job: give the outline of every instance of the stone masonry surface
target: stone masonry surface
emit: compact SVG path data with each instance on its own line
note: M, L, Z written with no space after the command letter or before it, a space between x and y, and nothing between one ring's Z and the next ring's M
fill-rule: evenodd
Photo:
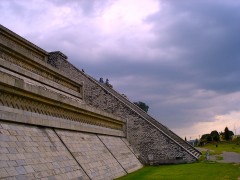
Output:
M177 163L189 163L194 162L198 159L191 154L183 148L170 139L163 133L144 119L141 115L138 114L112 94L105 85L99 83L86 74L80 71L65 59L60 58L54 62L55 67L59 69L63 74L67 75L76 81L84 81L84 99L87 104L95 107L102 110L120 117L128 121L125 130L126 135L127 133L127 138L135 152L139 155L141 162L147 164L154 163L154 164Z
M12 123L4 122L0 121L0 179L66 179L93 179L110 180L134 171L140 169L142 165L121 138L117 137L78 132L63 130Z
M139 169L143 166L125 143L121 138L117 137L108 136L102 135L97 135L114 156L124 169L129 173L130 173Z
M125 137L124 131L126 124L126 120L113 114L90 105L85 102L83 89L85 81L75 81L71 76L65 75L51 62L68 58L60 52L48 53L27 41L10 31L0 25L0 131L0 179L105 179L114 179L141 168L142 166L134 153Z
M99 133L118 135L124 136L122 131L124 123L124 121L117 117L112 116L112 114L97 110L97 109L87 105L82 101L76 101L76 96L73 100L71 96L66 96L64 92L59 91L49 86L44 85L45 79L37 78L41 79L41 83L30 78L17 74L20 72L28 72L29 77L33 77L34 73L28 71L10 64L10 63L0 58L0 65L5 68L0 67L0 77L1 75L0 84L0 111L4 110L6 112L1 112L0 117L1 118L6 120L17 121L38 125L42 125L54 127ZM16 119L15 113L19 114ZM21 118L24 115L28 117ZM73 121L70 124L69 121ZM13 108L15 109L8 109Z
M104 180L116 178L125 175L126 173L119 163L117 161L105 146L95 134L84 133L76 132L71 132L62 130L58 130L56 131L63 141L67 146L73 155L81 165L90 178L93 179ZM110 139L113 137L109 137Z
M195 160L190 154L185 151L179 146L172 141L172 140L165 137L164 134L159 131L155 128L152 127L151 124L146 123L144 120L138 117L136 117L129 121L129 126L128 135L132 137L130 143L134 142L135 146L134 147L141 150L142 154L141 153L141 158L143 158L143 161L148 161L145 163L163 164L168 163L166 162L173 163L194 162ZM138 133L140 132L145 132L143 133ZM152 160L151 158L152 155Z
M34 126L23 125L11 123L1 122L0 120L0 179L5 179L9 178L16 179L64 179L89 179L83 171L76 161L67 150L53 130L49 128L42 128Z
M142 165L139 161L146 164L188 163L196 161L200 153L163 125L141 110L124 97L108 86L97 81L68 62L67 56L58 51L49 53L23 39L0 25L0 152L0 179L108 179L112 179L140 169Z

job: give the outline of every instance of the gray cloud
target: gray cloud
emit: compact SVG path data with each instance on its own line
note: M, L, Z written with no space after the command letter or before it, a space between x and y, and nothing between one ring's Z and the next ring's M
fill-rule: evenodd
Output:
M145 101L150 107L150 114L171 128L182 128L192 125L197 122L213 120L214 116L227 113L234 110L239 111L239 96L240 84L238 78L240 74L239 70L240 64L240 39L237 35L240 31L240 1L211 0L197 1L190 0L184 1L173 0L169 1L159 1L159 11L153 13L144 19L141 26L130 26L108 33L103 30L98 18L115 2L109 0L104 3L97 1L65 1L61 0L45 1L40 5L36 6L34 2L24 1L7 1L1 0L0 5L1 13L0 22L48 51L60 50L67 55L72 63L97 79L101 77L108 78L113 85L120 93L124 93L133 101ZM126 27L117 22L118 27ZM66 10L66 13L62 13L58 10ZM145 30L146 25L149 29Z
M51 3L52 3L56 6L61 6L74 8L75 10L80 11L86 16L97 16L110 4L111 4L110 0L101 1L95 0L87 1L89 0L67 0L69 1L63 0L52 0Z
M239 50L240 44L240 40L237 36L240 29L240 14L238 10L239 4L220 1L219 2L213 1L200 1L196 2L190 1L185 2L169 1L174 3L166 5L166 9L148 18L148 20L154 24L153 31L160 38L154 43L160 50L162 46L174 46L182 49L187 52L182 56L176 58L177 64L182 62L188 65L182 71L194 70L197 76L195 80L205 89L212 89L218 91L225 91L230 92L239 90L239 83L235 83L239 74L238 67L239 69L239 62L240 54ZM166 19L171 23L164 28L162 28Z

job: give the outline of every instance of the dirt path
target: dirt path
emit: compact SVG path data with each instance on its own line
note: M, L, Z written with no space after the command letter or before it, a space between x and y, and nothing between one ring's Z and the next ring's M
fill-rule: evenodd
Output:
M223 152L223 154L221 155L223 158L224 159L217 162L230 163L240 163L240 154L239 153L231 152Z

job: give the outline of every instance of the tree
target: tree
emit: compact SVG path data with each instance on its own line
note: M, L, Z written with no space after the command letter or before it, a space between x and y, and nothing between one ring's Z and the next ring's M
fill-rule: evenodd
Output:
M212 139L210 134L203 134L201 138L201 140L211 141L211 139Z
M210 134L206 134L202 135L202 136L200 140L200 144L203 145L207 143L207 142L211 142L212 140L212 138Z
M211 132L211 136L213 141L220 141L220 137L219 133L215 130Z
M145 102L137 101L139 102L134 102L134 104L138 106L140 108L146 112L148 112L149 106L144 103Z
M225 138L224 132L220 131L222 132L219 132L220 136L220 141L224 140Z
M228 140L226 141L230 140L230 133L228 127L225 127L224 132L224 136L225 140Z

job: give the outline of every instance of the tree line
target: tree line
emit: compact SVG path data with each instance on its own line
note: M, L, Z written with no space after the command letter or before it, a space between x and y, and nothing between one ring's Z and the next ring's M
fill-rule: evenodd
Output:
M203 145L207 143L208 142L219 142L221 140L229 141L232 140L232 136L234 135L233 131L229 130L228 127L225 127L224 132L218 132L215 130L213 131L209 134L205 134L201 136L200 140L199 144L200 142L200 145Z

